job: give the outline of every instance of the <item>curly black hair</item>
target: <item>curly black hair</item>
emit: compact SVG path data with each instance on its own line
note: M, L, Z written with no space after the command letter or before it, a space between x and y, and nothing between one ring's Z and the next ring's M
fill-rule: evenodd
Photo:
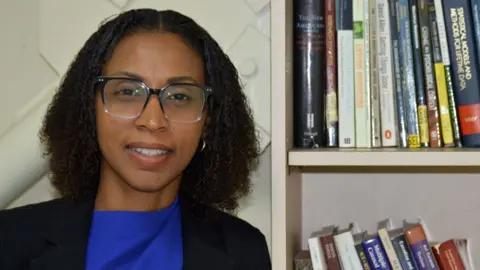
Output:
M52 183L62 197L74 200L80 200L96 194L99 182L101 158L96 132L95 101L95 81L119 41L126 36L140 32L164 31L177 34L203 58L206 84L212 87L214 91L208 102L208 115L203 136L207 146L205 150L196 154L185 170L182 179L181 191L186 193L195 202L228 212L234 212L238 207L239 199L251 192L250 173L258 161L259 150L254 121L248 100L243 91L235 66L208 32L187 16L172 10L159 11L151 9L139 9L124 12L100 25L80 50L71 64L49 106L39 134L41 142L45 145L45 155L49 156Z

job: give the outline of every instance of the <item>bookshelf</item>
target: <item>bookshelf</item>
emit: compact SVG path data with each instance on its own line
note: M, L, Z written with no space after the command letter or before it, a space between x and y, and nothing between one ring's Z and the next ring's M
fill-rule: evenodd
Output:
M363 149L345 148L346 149L332 148L327 148L322 150L298 149L292 149L288 151L288 166L296 166L303 167L307 166L322 167L335 166L340 167L363 166L370 166L377 167L384 166L407 167L445 167L454 166L463 167L480 166L479 150L471 149L463 149L459 150L455 149L413 149L391 148Z
M426 222L428 235L432 235L440 240L457 237L469 237L474 265L480 265L480 233L478 229L480 225L480 201L477 194L480 190L480 152L475 149L395 149L391 148L373 149L293 149L293 138L292 39L292 0L271 0L271 72L271 81L272 89L271 104L272 186L272 267L276 270L293 270L293 260L297 250L306 249L306 240L309 234L324 225L335 223L345 227L349 222L357 222L366 230L378 220L389 217L398 219L420 217Z

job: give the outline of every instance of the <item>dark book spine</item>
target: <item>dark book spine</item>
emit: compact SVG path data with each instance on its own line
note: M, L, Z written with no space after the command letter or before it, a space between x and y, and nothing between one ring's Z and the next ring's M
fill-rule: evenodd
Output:
M364 270L369 270L371 269L368 261L364 250L363 247L362 243L359 243L355 245L355 248L361 262L362 266Z
M430 142L428 146L437 148L443 146L441 138L440 127L439 113L437 97L437 87L435 78L433 65L432 46L430 42L429 11L428 13L428 0L417 0L418 14L418 20L420 36L420 43L423 59L423 69L428 113L429 135Z
M391 37L392 47L393 67L393 71L395 78L394 82L396 103L397 117L397 122L399 134L399 147L405 148L408 147L408 144L406 116L404 100L402 84L400 63L399 54L399 32L398 28L397 7L397 1L389 1L390 21Z
M341 270L340 260L339 259L336 247L334 240L333 235L327 235L329 236L324 236L320 237L320 241L324 252L324 255L328 270Z
M420 143L421 147L429 147L429 136L428 113L425 94L423 74L422 57L419 29L418 22L418 14L417 10L418 8L416 0L409 0L410 10L410 14L411 34L413 42L413 57L415 80L415 84L417 96L418 115L420 134Z
M414 71L414 65L412 53L412 40L410 26L410 16L408 0L396 0L397 6L397 14L399 37L399 57L402 79L402 86L406 115L408 143L409 148L419 148L420 146L419 117L418 119L417 104Z
M453 85L458 112L463 144L467 147L480 147L480 103L479 78L479 60L476 54L475 43L475 38L472 23L472 18L469 0L450 0L442 2L444 3L445 22L450 54L452 57L452 73Z
M411 253L411 251L407 242L404 235L402 234L400 235L392 238L391 241L398 258L402 266L402 269L407 270L416 270L418 269Z
M293 66L294 72L294 146L300 148L313 148L325 146L324 130L325 126L325 42L324 9L325 5L322 1L310 0L296 0L294 3L294 50L293 54L294 62Z
M326 117L326 146L331 147L338 147L338 106L337 75L336 38L335 0L325 0L325 18L326 58L326 91L325 95L326 99L325 109Z
M472 13L473 26L475 35L476 52L478 56L479 54L480 56L480 0L470 0L470 6Z

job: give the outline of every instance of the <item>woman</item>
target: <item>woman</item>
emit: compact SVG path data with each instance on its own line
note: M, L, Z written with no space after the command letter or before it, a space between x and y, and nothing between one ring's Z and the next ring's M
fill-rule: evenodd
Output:
M242 90L233 64L209 34L191 19L176 12L143 9L126 12L105 23L89 38L72 63L46 114L40 136L51 159L50 164L52 182L61 195L59 199L0 212L0 269L64 270L69 269L186 269L227 270L272 269L265 238L256 228L230 214L237 208L239 199L249 192L250 184L249 174L259 154L252 115Z

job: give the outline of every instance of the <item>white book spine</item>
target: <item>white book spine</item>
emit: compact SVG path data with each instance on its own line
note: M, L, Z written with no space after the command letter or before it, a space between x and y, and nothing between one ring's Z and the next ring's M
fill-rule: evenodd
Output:
M337 251L342 267L342 269L347 270L364 270L360 260L357 252L355 248L353 237L351 231L347 231L339 234L334 235L334 240Z
M344 148L349 147L355 147L355 93L354 82L352 79L354 76L353 70L354 66L353 57L353 30L338 30L337 35L338 43L337 41L338 59L337 65L338 71L338 84L339 100L338 104L339 124L339 146Z
M377 32L376 17L376 0L368 0L370 3L369 7L370 21L370 58L369 56L370 64L370 87L371 117L372 148L381 147L381 130L380 107L380 98L378 84L377 57L377 45L376 38Z
M389 147L398 146L398 128L396 118L396 108L394 84L393 63L391 34L389 6L388 0L377 0L377 21L377 59L378 79L380 96L381 114L382 146Z
M313 270L327 270L327 266L324 255L321 243L320 242L320 238L318 237L312 237L308 239L308 241L309 251L312 263Z
M368 148L372 147L372 131L371 126L372 122L371 113L371 90L370 67L370 25L371 21L370 16L370 0L364 0L364 4L363 8L364 14L364 78L365 88L364 96L366 112L366 128L367 146Z
M388 232L386 228L382 228L378 230L378 234L381 240L381 242L385 250L385 252L392 267L392 270L402 270L402 267L399 260L395 250L391 242Z
M354 70L355 74L354 76L355 98L355 129L356 147L369 147L370 143L368 135L370 133L368 126L369 112L367 106L368 104L365 99L366 86L365 77L365 30L365 20L364 22L365 14L364 9L366 0L354 0L353 8L353 12L354 36L353 40L354 48Z

